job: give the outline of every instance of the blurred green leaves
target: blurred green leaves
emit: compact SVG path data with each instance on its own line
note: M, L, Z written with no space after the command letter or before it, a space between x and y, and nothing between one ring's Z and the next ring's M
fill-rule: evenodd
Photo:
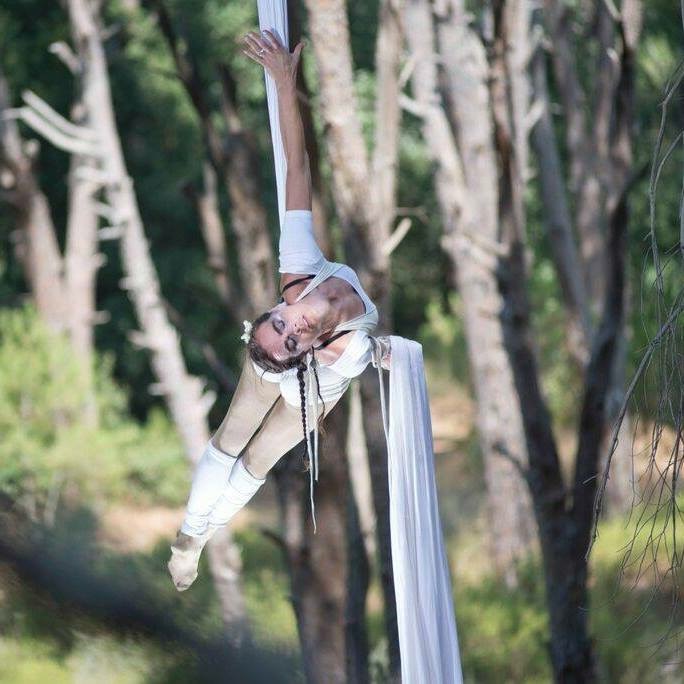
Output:
M88 405L93 398L82 360L75 357L68 340L49 331L31 307L0 310L0 435L0 490L29 504L35 512L44 511L50 498L63 494L84 502L94 502L103 497L181 503L187 481L187 468L175 430L161 411L155 411L144 425L128 417L126 395L111 379L111 361L100 356L95 359L95 396L97 424L91 420Z

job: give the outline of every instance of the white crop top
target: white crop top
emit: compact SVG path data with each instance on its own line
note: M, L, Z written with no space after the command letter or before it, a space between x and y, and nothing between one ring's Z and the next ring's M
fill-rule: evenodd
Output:
M365 292L355 271L346 265L326 260L317 243L313 231L312 212L307 210L286 210L279 241L279 273L314 274L315 278L311 281L298 297L297 301L304 297L321 282L333 275L348 281L362 299L365 309L363 314L337 326L334 331L351 330L351 338L340 356L331 364L318 366L319 388L324 402L334 401L346 391L351 379L359 375L372 360L372 347L369 335L378 324L378 312L375 305ZM280 383L280 391L285 401L296 407L300 406L301 401L296 369L288 369L279 373L265 371L253 362L257 373L266 380Z

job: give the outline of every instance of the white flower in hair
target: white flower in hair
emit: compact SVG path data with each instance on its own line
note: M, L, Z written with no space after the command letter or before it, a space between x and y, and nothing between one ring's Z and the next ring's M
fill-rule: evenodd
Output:
M243 320L244 331L240 339L246 344L248 343L251 335L252 323L247 320Z

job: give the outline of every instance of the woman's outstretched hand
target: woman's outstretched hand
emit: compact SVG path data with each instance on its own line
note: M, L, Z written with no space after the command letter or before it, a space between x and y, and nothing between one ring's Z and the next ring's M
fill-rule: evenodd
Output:
M304 43L300 41L291 53L285 48L273 32L266 30L261 33L254 31L245 34L243 53L256 62L263 66L278 84L287 81L295 82L297 70Z

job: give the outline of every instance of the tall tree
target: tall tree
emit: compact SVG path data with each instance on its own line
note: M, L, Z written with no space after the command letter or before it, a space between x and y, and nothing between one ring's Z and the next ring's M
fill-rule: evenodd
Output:
M92 141L84 140L91 133L79 97L73 107L72 123L63 119L32 93L25 94L25 105L15 111L31 125L35 126L72 155L68 184L68 203L65 252L62 257L48 201L40 188L33 167L38 150L36 142L27 142L22 139L16 122L10 115L10 94L5 78L0 71L0 163L4 172L4 194L15 208L18 222L18 252L39 314L52 330L68 334L91 391L84 404L84 415L92 422L96 421L93 381L93 328L100 317L96 312L95 292L97 271L103 262L103 256L98 253L98 221L95 198L99 185L93 170L95 162ZM72 60L64 59L73 70L77 69Z
M501 0L493 4L492 105L500 179L499 216L506 248L498 269L499 285L506 305L503 316L506 343L523 414L529 461L525 474L532 494L540 537L551 628L550 656L556 681L589 682L597 677L595 657L587 625L588 588L588 550L594 514L593 505L601 456L601 436L605 430L606 409L623 327L626 241L628 218L628 193L634 181L631 145L633 133L635 51L640 33L642 8L639 0L625 0L613 18L620 40L616 81L611 91L613 115L605 134L606 156L614 179L606 202L607 234L601 245L604 278L602 314L594 336L584 379L573 480L568 486L564 485L550 414L542 393L530 326L531 312L527 287L524 226L521 222L524 188L517 176L515 160L517 152L515 130L519 123L510 105L511 80L505 47L513 40L514 32L511 22L518 0Z
M540 40L533 61L534 80L538 104L544 112L549 106L545 82L546 61L543 53L548 51L551 71L558 92L565 125L564 155L568 158L567 185L561 165L548 163L557 142L549 117L542 114L538 127L549 130L548 134L538 131L532 137L542 172L540 178L544 213L554 252L556 269L571 317L579 312L574 300L584 292L587 301L581 314L583 336L574 335L580 369L584 373L605 294L607 274L603 260L603 247L607 238L612 202L623 180L614 173L611 146L612 127L616 112L620 72L615 63L621 47L615 11L608 2L597 3L591 8L587 38L595 44L593 91L583 84L579 74L577 52L578 39L573 7L556 0L544 0L543 7L535 12L535 24L540 30L543 22L547 33L539 32ZM630 507L633 493L631 478L631 422L628 414L621 423L621 432L612 466L612 476L608 490L608 509L623 513ZM616 354L612 374L613 379L606 407L605 427L602 436L602 468L610 448L610 425L614 422L625 395L625 370L627 349L624 332L620 336L620 353ZM562 254L553 245L553 238L560 234L552 228L560 218L564 236L573 225L578 235L578 260L569 251L566 239ZM582 289L574 288L574 295L569 292L578 281L585 283ZM625 289L625 307L629 302L629 291ZM569 205L574 208L571 214L563 209ZM627 324L627 316L623 316L623 329Z
M648 282L652 304L655 315L647 329L648 341L640 352L640 358L619 411L613 431L607 466L603 470L598 487L592 533L592 546L598 535L598 521L606 495L611 461L614 457L629 405L640 386L655 389L650 443L647 464L640 479L644 480L643 495L634 511L634 532L624 551L621 568L633 565L639 568L635 581L639 583L643 572L653 571L654 591L666 586L672 596L678 596L680 589L679 575L682 559L678 546L676 529L681 515L679 506L681 465L684 454L684 378L682 371L684 296L684 206L680 196L679 225L673 226L668 217L662 222L663 213L658 201L658 188L665 179L668 165L674 164L676 177L681 184L681 162L673 153L680 148L683 134L681 111L673 108L684 81L684 66L680 60L671 71L659 100L660 122L652 154L648 192L649 200L649 225L648 229L649 261L644 263L642 278ZM671 619L678 606L677 600L671 602ZM680 7L681 22L684 27L684 5ZM663 546L663 540L670 539L675 543ZM671 230L660 231L663 222ZM658 563L649 562L651 558L658 558Z
M493 445L515 467L529 488L541 544L551 625L551 658L556 681L590 681L596 677L595 659L587 629L587 558L597 474L601 456L601 437L606 431L607 404L620 345L624 313L624 266L628 192L633 180L631 165L631 120L633 112L634 53L641 23L639 0L626 0L613 18L619 39L617 76L608 94L612 116L601 141L610 184L605 203L606 237L597 243L603 263L600 270L606 283L597 296L603 299L601 318L592 339L586 340L587 359L573 484L565 487L548 408L541 391L535 346L530 325L531 312L527 287L527 238L524 193L529 178L527 140L530 125L540 122L535 148L542 140L544 169L559 168L552 146L553 130L544 129L545 120L539 105L528 106L526 35L532 6L525 0L497 0L487 5L481 38L469 27L464 3L454 0L438 6L438 31L449 117L443 112L434 57L431 6L423 0L408 0L404 16L409 46L416 63L412 79L414 100L404 99L405 106L423 119L426 142L437 164L436 186L448 237L459 255L456 274L466 302L475 302L489 316L490 338L481 338L473 359L477 387L478 367L497 369L495 393L507 387L506 413L499 414L479 396L482 411L496 418L490 430L501 430L506 416L516 426L514 449ZM568 302L581 337L590 333L589 313L584 309L579 261L573 248L568 217L556 206L560 243L556 259ZM591 171L580 172L581 162L575 159L576 177L584 175L588 198L595 181ZM467 335L481 334L482 322L467 316ZM563 192L558 177L546 180L545 194ZM570 113L573 140L578 143L576 102ZM538 96L543 85L536 71L534 85ZM596 237L596 231L586 239L589 246Z
M63 265L48 201L38 184L33 171L33 157L37 152L36 146L26 145L20 135L16 121L7 115L11 107L10 93L4 75L0 74L0 132L3 178L3 196L16 208L19 233L15 239L19 244L19 252L38 311L53 330L66 330L66 300L62 275Z
M498 171L491 119L491 97L488 87L490 70L484 45L470 26L464 3L457 0L444 4L436 22L440 56L444 65L446 102L442 101L438 92L439 78L435 56L437 52L432 8L427 0L408 1L403 15L407 41L414 64L411 80L413 99L402 96L404 106L422 119L423 133L430 156L436 161L435 184L444 230L443 245L454 267L458 289L462 297L469 360L477 402L477 426L484 461L491 534L490 540L495 566L510 587L517 584L516 560L528 553L535 537L531 502L516 464L524 464L527 458L520 404L515 388L511 365L506 353L503 327L500 317L505 305L497 284L498 259L504 251L497 207L499 203Z
M224 132L218 130L206 86L197 67L197 62L187 43L176 29L166 4L160 0L155 0L154 5L159 27L172 55L178 76L197 114L210 168L205 170L205 193L219 179L223 180L230 203L230 223L235 236L240 275L232 281L240 284L245 295L246 307L240 300L228 301L229 308L238 319L244 315L251 317L270 308L276 298L276 284L273 277L274 262L266 211L260 199L258 164L253 141L240 116L236 102L236 84L229 70L223 65L214 65L221 88L221 112ZM204 233L210 257L216 265L225 265L225 238L222 225L214 211L211 222L203 221ZM225 269L221 277L231 280Z
M204 392L202 381L187 372L178 334L169 321L161 296L159 280L149 250L132 180L127 171L116 125L98 13L99 5L88 0L69 0L68 9L74 45L80 65L83 93L83 104L98 143L98 160L104 183L104 192L113 224L121 230L120 245L125 278L122 284L133 303L141 330L130 335L135 344L150 350L153 370L191 463L200 457L209 438L206 416L214 397ZM215 571L216 587L221 603L225 623L238 632L243 625L245 614L239 574L239 554L235 549L228 529L224 528L220 534L214 536L209 546L210 562Z

